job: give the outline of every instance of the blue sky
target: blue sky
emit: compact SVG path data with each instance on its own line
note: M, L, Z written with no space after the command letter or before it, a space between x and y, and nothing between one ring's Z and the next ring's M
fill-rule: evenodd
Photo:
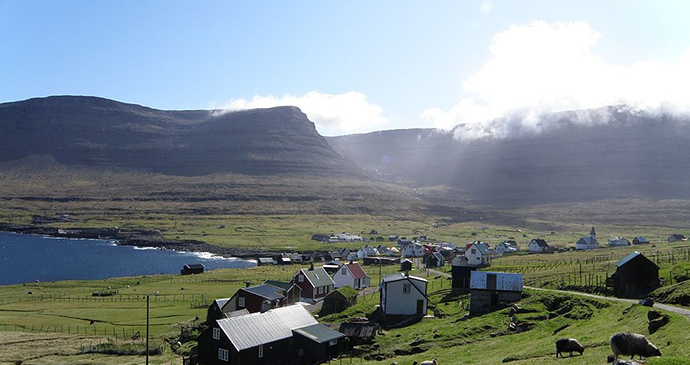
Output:
M667 70L683 70L690 47L690 2L679 1L234 1L0 1L0 102L62 94L93 95L165 109L249 108L294 103L301 107L326 135L410 127L448 127L461 123L474 123L485 131L487 121L517 110L553 111L621 101L686 108L671 95L658 98L646 94L642 89L667 88L688 76L675 77ZM581 80L559 80L556 87L530 57L551 59L560 66L570 63L559 56L574 50L567 60L583 58L567 67L578 69L575 75L618 75L600 82L612 84L639 75L653 84L633 91L610 88L592 97L602 85L592 85L591 92ZM525 100L510 101L526 87ZM511 61L526 54L520 69ZM562 67L552 70L552 74L569 72ZM670 87L677 93L684 91L678 84ZM661 77L665 83L654 84Z

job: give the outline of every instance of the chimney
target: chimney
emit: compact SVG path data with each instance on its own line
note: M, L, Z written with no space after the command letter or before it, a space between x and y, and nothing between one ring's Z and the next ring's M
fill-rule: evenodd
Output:
M249 281L245 281L245 288L247 288L251 286L251 282Z
M314 266L313 262L311 263L310 264L309 271L313 271L314 270Z
M409 272L407 269L405 272L405 277L409 277Z

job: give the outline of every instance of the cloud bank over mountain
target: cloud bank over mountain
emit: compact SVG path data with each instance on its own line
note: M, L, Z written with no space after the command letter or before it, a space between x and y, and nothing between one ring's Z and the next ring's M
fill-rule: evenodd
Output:
M280 106L298 106L316 126L317 130L323 135L333 135L355 133L369 131L383 127L389 120L383 116L383 110L379 105L369 102L366 95L360 92L352 91L341 94L327 94L315 90L300 96L286 94L281 97L256 95L250 100L241 98L231 100L221 106L219 112L275 107Z
M447 110L429 108L421 113L422 122L437 128L448 130L461 125L453 130L457 139L473 139L487 137L503 138L538 133L548 127L555 119L541 117L545 114L564 110L587 109L624 104L634 109L672 113L689 113L690 106L690 49L677 62L667 63L654 60L642 60L627 64L617 64L606 61L593 50L603 35L584 22L561 22L550 24L543 21L537 21L524 25L514 26L494 36L489 47L491 57L481 68L463 81L463 89L466 95L454 106ZM585 123L606 123L608 118L605 114L580 118Z

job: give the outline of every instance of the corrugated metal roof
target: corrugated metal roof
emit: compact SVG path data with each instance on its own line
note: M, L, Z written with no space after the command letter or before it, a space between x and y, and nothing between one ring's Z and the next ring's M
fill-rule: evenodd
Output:
M322 324L316 324L292 330L295 332L307 338L320 344L333 340L345 337L345 335Z
M479 289L484 290L488 289L488 275L494 275L496 280L496 287L490 290L505 291L523 291L523 275L516 273L489 272L479 271L472 271L470 279L470 289Z
M304 307L300 305L289 306L270 310L263 313L257 313L218 320L217 323L236 349L239 351L288 338L292 337L292 330L313 325L318 323Z
M303 269L300 271L304 274L314 287L321 287L331 285L335 285L335 284L327 272L322 268L315 268L311 270Z
M251 313L245 308L242 309L224 313L225 314L227 318L234 317L242 316L244 315L248 315Z
M641 253L637 251L633 252L632 252L621 259L616 263L616 266L619 267L624 265L636 257L641 255Z
M404 274L400 273L397 273L389 275L383 277L383 282L392 282L400 280L404 280L408 278L412 280L416 280L424 282L426 282L426 280L425 279L413 276L406 277Z
M281 292L280 294L281 289L277 288L276 286L270 285L261 285L257 286L250 287L244 288L239 289L249 292L262 297L269 300L276 300L281 299L285 297Z

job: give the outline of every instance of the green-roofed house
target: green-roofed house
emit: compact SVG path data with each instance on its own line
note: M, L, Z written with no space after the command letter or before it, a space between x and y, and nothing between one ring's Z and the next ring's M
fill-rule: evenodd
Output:
M312 264L309 269L302 269L293 277L293 283L301 289L301 298L303 301L316 302L322 300L327 295L334 290L335 284L329 274L321 267L315 268Z
M310 326L294 329L293 334L294 343L301 353L297 356L304 356L308 363L312 363L317 364L326 362L329 359L338 355L343 348L345 335L323 324L318 323Z

